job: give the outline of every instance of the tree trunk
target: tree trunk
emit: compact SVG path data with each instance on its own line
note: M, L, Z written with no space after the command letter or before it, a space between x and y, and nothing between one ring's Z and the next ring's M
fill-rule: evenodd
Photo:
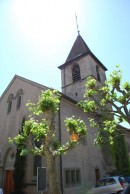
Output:
M58 181L57 178L56 166L55 163L56 161L54 156L52 156L52 154L48 152L48 154L46 151L46 156L47 168L48 176L49 190L49 194L60 194L60 192L57 181Z
M48 126L48 130L47 135L45 142L45 154L47 165L48 178L49 188L49 194L60 194L60 192L57 181L58 181L57 173L56 168L56 158L53 154L53 150L51 150L52 140L53 142L53 135L55 130L54 115L55 117L54 112L50 111L48 111L45 113L46 121Z

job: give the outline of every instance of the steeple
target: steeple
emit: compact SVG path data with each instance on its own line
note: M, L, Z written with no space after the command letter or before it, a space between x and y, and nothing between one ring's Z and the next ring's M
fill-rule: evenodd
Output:
M66 95L77 101L82 100L85 92L85 85L87 77L92 76L96 78L99 83L103 84L106 79L105 71L107 70L106 68L97 58L91 51L79 33L72 47L66 60L64 64L63 64L58 67L61 71L62 87L62 92Z
M81 55L90 51L89 47L87 45L83 39L80 35L78 35L75 41L69 54L66 60L66 62L67 62Z
M61 65L57 68L61 69L68 64L79 58L83 57L87 55L91 55L92 58L98 62L96 63L100 63L99 64L104 70L105 71L108 69L100 62L102 61L99 61L97 57L93 54L89 48L86 43L81 36L82 35L78 35L72 47L66 60L64 64Z

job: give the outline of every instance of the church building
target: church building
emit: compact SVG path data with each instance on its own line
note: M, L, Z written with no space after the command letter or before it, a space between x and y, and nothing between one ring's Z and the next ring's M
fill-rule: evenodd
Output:
M81 194L91 186L94 185L99 178L109 175L113 172L114 168L108 154L104 154L100 147L94 145L94 141L96 132L96 129L89 127L88 115L81 110L76 104L81 100L82 100L85 92L85 84L88 76L92 76L102 85L106 79L106 75L105 73L107 69L91 51L81 36L82 35L78 35L64 64L63 64L58 67L61 71L62 91L62 97L59 110L55 118L56 132L62 144L69 140L69 135L66 129L64 121L66 117L70 117L73 115L78 118L80 117L86 124L88 130L87 135L77 147L65 155L60 156L57 161L57 168L59 179L59 184L62 194ZM48 87L17 75L15 75L3 93L0 99L0 185L3 189L5 194L11 194L14 190L14 181L13 177L15 160L16 160L16 146L9 143L8 138L16 136L20 131L24 121L28 118L29 112L26 104L29 100L32 102L37 102L39 96L42 91L48 89ZM26 158L24 170L24 190L26 194L38 194L37 183L37 167L46 167L46 162L44 157L29 155ZM46 191L42 193L48 193Z

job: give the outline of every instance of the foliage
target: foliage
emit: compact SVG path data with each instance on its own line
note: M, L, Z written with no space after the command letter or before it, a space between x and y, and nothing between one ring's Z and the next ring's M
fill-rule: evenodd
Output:
M130 123L130 114L129 110L130 106L130 83L126 82L122 85L122 73L117 65L117 68L110 76L108 80L103 83L99 82L92 76L88 77L86 84L86 92L84 96L85 100L78 103L79 106L83 108L84 112L89 113L90 117L89 119L91 127L96 127L97 131L96 136L94 143L102 146L105 144L108 146L109 150L112 154L117 171L116 174L123 174L125 175L130 173L130 162L126 145L124 134L130 135L129 129L123 125L125 121L128 127Z
M48 170L49 188L49 193L54 194L58 194L60 193L58 189L56 170L55 164L55 160L56 156L63 154L72 149L80 142L80 138L75 142L69 140L64 144L62 146L62 144L59 140L56 135L55 122L55 117L56 113L59 109L60 102L61 98L61 96L58 91L49 89L47 90L42 92L39 98L37 103L30 103L30 101L27 105L31 113L28 120L26 120L24 124L23 129L20 134L19 134L12 139L10 139L10 142L15 143L17 147L20 151L20 155L26 155L30 153L34 155L38 155L45 156ZM72 118L66 118L65 123L69 132L72 130L68 128L73 125L73 131L80 137L81 137L86 135L86 127L83 121L74 117L70 117Z
M49 111L51 110L53 112L57 112L59 108L60 98L61 97L60 93L56 90L52 90L48 89L49 90L45 90L44 93L43 91L39 97L38 101L35 105L35 103L27 103L27 106L29 106L29 110L32 112L33 112L34 115L40 115L40 114L45 112L49 110Z
M97 80L93 77L92 76L88 77L86 84L86 92L84 96L85 100L78 103L79 106L82 107L85 112L89 113L91 117L89 118L90 124L93 127L97 127L98 129L97 135L95 141L96 145L97 143L102 144L104 141L104 131L106 135L107 133L107 141L111 144L113 144L113 138L122 132L125 133L127 128L122 125L124 121L129 125L130 123L129 104L130 106L130 83L126 81L123 85L122 82L122 72L120 71L118 65L117 68L110 76L108 80L103 83L97 82Z
M32 112L31 117L29 120L25 121L22 132L12 139L10 139L10 142L14 142L18 147L21 151L21 155L25 155L29 153L31 153L35 155L44 155L45 144L47 137L49 135L50 130L46 119L33 119L37 114L40 118L40 115L44 113L49 111L54 112L58 111L59 108L60 98L58 91L54 90L47 90L43 92L42 91L41 97L40 95L38 103L34 104L35 103L28 103L27 106L29 106L29 110ZM51 139L50 150L55 156L64 153L74 147L78 142L74 142L68 141L65 145L61 145L55 134L55 130L51 129L52 134L51 135ZM70 132L72 126L74 132L80 136L85 136L86 134L86 127L83 121L79 119L76 119L74 116L70 118L66 118L65 123L67 127L67 130ZM39 145L40 143L40 146L36 146Z
M113 151L114 153L113 154L114 158L117 171L116 174L121 175L119 174L126 175L128 176L130 173L130 163L128 153L127 144L126 144L124 135L121 134L114 138Z
M79 136L85 136L87 131L86 132L86 127L85 123L81 120L79 119L75 119L75 117L73 116L70 118L66 118L65 123L65 124L67 128L67 132L68 130L70 134L75 133Z

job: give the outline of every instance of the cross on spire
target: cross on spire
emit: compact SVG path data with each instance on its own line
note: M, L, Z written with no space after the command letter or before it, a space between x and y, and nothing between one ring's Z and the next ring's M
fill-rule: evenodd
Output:
M78 28L77 16L75 12L76 23L77 29L78 36L79 34L80 36L79 26Z

